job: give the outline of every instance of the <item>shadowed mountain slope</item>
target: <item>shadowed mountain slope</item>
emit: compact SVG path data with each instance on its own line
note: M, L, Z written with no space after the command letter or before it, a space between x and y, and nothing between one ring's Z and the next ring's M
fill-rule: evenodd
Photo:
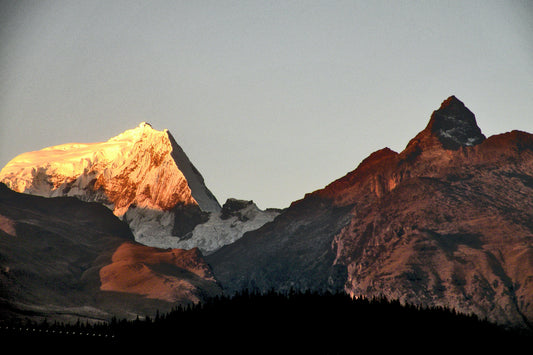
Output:
M0 319L24 318L57 320L74 322L78 319L97 320L108 320L115 315L128 318L153 314L158 310L170 310L173 305L191 303L219 293L219 288L197 249L186 251L177 249L164 250L137 244L127 225L112 214L110 210L100 204L83 202L75 198L46 198L17 193L0 183Z

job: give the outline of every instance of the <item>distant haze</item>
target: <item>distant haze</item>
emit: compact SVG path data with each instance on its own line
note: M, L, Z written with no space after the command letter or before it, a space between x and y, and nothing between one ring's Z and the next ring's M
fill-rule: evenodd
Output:
M20 153L69 142L101 142L146 120L157 130L168 129L204 177L206 184L222 204L229 197L252 199L261 207L283 207L351 171L370 153L387 146L399 152L428 123L430 115L449 95L456 95L474 114L485 136L517 129L533 133L533 1L102 1L41 1L7 0L0 3L0 167Z

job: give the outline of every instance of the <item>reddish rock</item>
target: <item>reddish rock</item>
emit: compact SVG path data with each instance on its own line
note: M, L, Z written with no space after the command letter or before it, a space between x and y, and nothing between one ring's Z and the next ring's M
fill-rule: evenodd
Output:
M370 155L354 171L294 203L271 224L246 235L239 241L222 249L209 258L216 276L225 288L232 290L245 286L250 287L287 289L294 287L336 290L342 289L355 297L383 296L422 306L445 306L461 312L476 314L492 321L511 326L527 327L533 324L533 134L515 131L486 138L477 125L474 115L453 95L443 102L440 108L433 113L427 127L408 143L404 151L397 153L385 148Z
M116 291L142 295L148 298L157 299L169 302L179 302L183 303L200 301L199 293L216 295L219 290L211 271L197 248L189 250L177 249L165 250L146 246L130 242L124 242L113 253L111 263L101 268L99 272L101 284L100 289L104 291Z

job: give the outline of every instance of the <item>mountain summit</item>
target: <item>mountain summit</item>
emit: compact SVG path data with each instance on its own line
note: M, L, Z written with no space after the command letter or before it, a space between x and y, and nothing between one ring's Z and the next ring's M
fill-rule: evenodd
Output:
M441 107L433 113L427 128L438 137L445 149L450 149L455 150L462 146L473 146L483 142L485 138L477 124L474 114L459 100L455 96L451 96L441 104Z
M217 200L205 185L203 178L171 135L168 130L160 131L153 129L151 125L144 122L137 127L126 131L104 142L87 144L73 143L54 146L37 151L24 153L11 160L0 172L0 181L15 191L47 197L72 196L82 200L101 203L112 209L115 215L127 221L137 240L149 244L156 243L153 239L163 235L179 237L188 233L199 223L207 219L207 214L211 212L219 212L221 208Z
M437 149L443 148L447 150L456 150L462 147L467 147L476 145L482 143L486 138L482 133L476 122L475 115L458 99L454 96L451 96L443 101L439 109L434 111L426 128L421 132L408 144L408 148L416 147L424 150L436 148Z
M218 211L221 207L205 185L203 178L167 130L158 131L143 121L138 127L126 131L102 143L81 144L73 143L54 146L33 152L24 153L11 160L0 172L0 180L13 190L47 197L63 195L81 197L108 205L117 216L123 216L131 206L161 210L168 210L179 204L199 206L204 211ZM92 193L87 196L88 189Z

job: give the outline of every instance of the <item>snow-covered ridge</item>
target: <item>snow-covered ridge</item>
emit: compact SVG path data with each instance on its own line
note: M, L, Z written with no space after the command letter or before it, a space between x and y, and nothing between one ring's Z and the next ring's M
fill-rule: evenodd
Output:
M230 244L239 239L247 232L258 229L267 223L272 221L280 214L279 210L274 209L260 210L253 201L247 201L232 199L228 199L219 213L211 213L208 220L204 223L198 224L191 232L179 239L171 236L164 236L163 232L159 236L153 237L143 237L144 243L153 246L163 248L171 248L190 249L197 246L203 254L207 255L226 245ZM147 218L138 228L140 234L152 232L169 221L168 216L162 216L161 220L156 222L154 219ZM228 212L228 205L236 201L241 204L238 209Z

